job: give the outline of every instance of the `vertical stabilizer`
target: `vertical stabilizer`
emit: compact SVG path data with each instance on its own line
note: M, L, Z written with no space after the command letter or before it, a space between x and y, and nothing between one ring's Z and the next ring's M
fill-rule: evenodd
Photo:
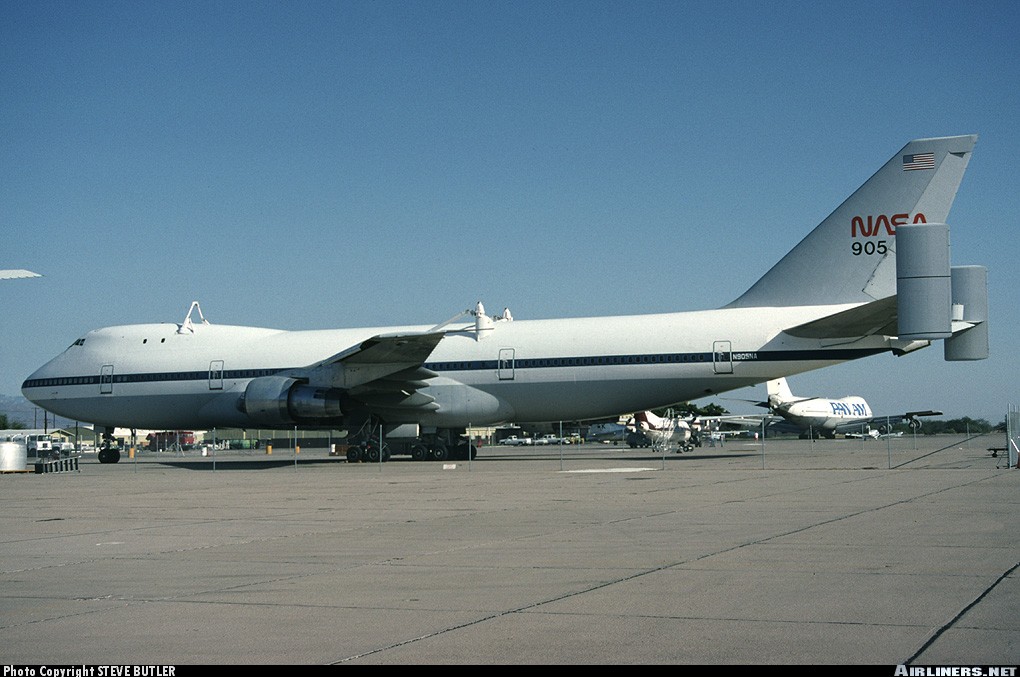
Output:
M750 288L726 307L765 307L865 303L890 297L896 294L895 235L897 226L925 223L945 223L977 139L975 135L914 140L905 146Z
M773 406L793 399L793 395L785 377L768 381L766 385L769 403Z

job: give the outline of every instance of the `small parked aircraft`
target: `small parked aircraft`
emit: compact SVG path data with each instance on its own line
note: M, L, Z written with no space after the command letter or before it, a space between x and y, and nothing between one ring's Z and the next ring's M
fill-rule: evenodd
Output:
M686 421L681 417L669 415L661 417L650 411L642 411L634 414L632 420L634 431L643 434L650 440L652 447L658 450L674 450L678 453L693 450L696 445L700 444L700 424Z

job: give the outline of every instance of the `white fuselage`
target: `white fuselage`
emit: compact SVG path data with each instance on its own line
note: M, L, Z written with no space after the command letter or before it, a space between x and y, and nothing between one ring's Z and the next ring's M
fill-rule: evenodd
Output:
M641 431L653 441L657 445L682 443L686 443L691 437L691 430L688 424L683 421L675 421L670 424L665 425L661 427L645 428L641 428Z
M774 308L740 308L635 316L497 322L485 332L453 327L423 364L436 375L419 391L435 398L435 410L416 413L407 421L440 428L513 422L584 420L662 407L889 350L888 340L878 336L826 348L821 340L792 337L781 330L847 308L851 305ZM159 429L207 429L215 427L256 427L237 404L250 380L259 376L312 365L379 334L428 331L428 327L393 327L300 331L200 324L182 333L177 323L116 326L92 331L27 378L22 391L30 401L63 417L105 426Z
M863 398L856 396L850 396L845 398L835 399L817 398L780 406L776 409L785 419L805 429L810 428L817 430L834 430L838 428L871 421L873 417L871 408Z

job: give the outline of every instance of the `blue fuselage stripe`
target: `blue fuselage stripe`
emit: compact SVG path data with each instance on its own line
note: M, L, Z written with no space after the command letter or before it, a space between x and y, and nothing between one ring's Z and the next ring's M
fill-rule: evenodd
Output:
M788 362L847 361L885 352L886 349L826 349L803 351L776 351L671 353L542 358L516 358L509 362L490 360L427 362L423 365L426 369L440 373L475 371L490 371L511 367L515 369L574 368L668 364L710 364L714 361L751 362ZM95 374L91 375L29 379L24 382L23 389L72 385L91 385L103 382L121 383L138 383L204 381L212 378L230 380L251 379L296 369L289 368L226 370L212 372L208 370L117 374L102 376Z

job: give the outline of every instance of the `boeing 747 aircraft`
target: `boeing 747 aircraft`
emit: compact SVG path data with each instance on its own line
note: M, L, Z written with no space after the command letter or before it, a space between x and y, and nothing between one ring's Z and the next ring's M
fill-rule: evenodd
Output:
M409 425L417 428L416 458L442 459L471 452L463 437L466 426L600 419L628 412L651 410L885 352L901 355L944 339L946 360L987 358L986 270L975 265L950 269L947 218L976 141L976 135L912 140L742 295L719 309L632 316L515 320L508 313L489 317L481 304L440 325L302 331L192 323L190 310L184 322L107 327L86 333L26 379L21 390L28 400L64 418L93 423L105 434L99 460L116 463L120 453L109 445L115 427L173 430L224 427L345 429L353 439L375 437Z

